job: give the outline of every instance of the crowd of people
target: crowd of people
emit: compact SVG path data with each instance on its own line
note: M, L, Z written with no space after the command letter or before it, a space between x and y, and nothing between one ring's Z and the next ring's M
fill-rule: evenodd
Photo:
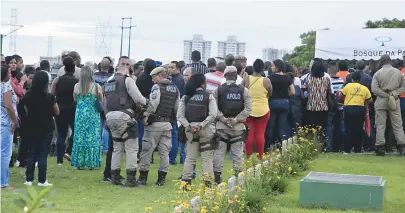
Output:
M75 51L62 53L63 67L60 68L56 78L51 77L49 61L41 61L38 68L25 65L20 55L1 57L1 188L14 189L9 184L9 167L13 165L15 159L11 159L14 143L18 145L17 160L19 167L26 167L26 186L34 183L34 170L38 166L38 186L51 186L47 179L47 160L54 140L56 149L56 164L63 165L65 159L79 170L102 168L103 152L106 156L103 182L129 187L139 187L147 185L150 165L154 162L153 153L158 152L159 160L156 183L159 187L165 184L170 165L184 164L180 179L190 184L195 177L196 160L200 154L206 186L221 182L224 160L227 152L233 161L233 170L237 173L243 169L244 155L249 159L255 151L259 159L263 159L263 154L272 147L280 148L280 142L290 137L302 127L315 128L323 139L325 152L359 153L367 151L375 151L377 155L383 155L388 151L392 151L393 144L386 145L386 137L391 143L393 134L397 152L402 156L405 142L404 132L405 126L405 69L392 61L388 55L384 55L377 61L357 61L354 68L349 68L347 61L327 61L316 58L311 60L308 68L299 68L288 62L277 59L271 62L256 59L251 66L247 66L247 57L228 54L222 63L211 58L205 63L201 62L201 52L192 51L191 63L187 64L182 61L175 61L165 64L148 58L134 63L126 56L121 56L115 68L111 57L104 57L98 65L89 62L82 66L80 54ZM126 155L126 182L121 175L121 156Z

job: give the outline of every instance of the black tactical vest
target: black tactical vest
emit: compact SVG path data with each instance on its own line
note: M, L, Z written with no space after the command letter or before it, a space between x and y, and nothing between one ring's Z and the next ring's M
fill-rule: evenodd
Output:
M71 111L75 111L76 107L76 104L73 99L73 93L75 84L79 82L79 80L72 74L66 74L58 78L58 81L56 85L55 91L56 101L58 104L60 111L64 111L66 110Z
M123 110L130 109L134 110L136 106L133 100L129 95L125 84L125 81L127 77L119 73L117 73L111 80L104 84L103 89L104 95L107 102L107 109L109 112L112 111L119 111Z
M233 83L229 85L228 86L226 83L221 85L218 89L218 109L223 113L224 117L236 117L240 112L244 110L244 87L240 85Z
M111 74L107 72L103 72L99 71L99 72L94 73L94 78L95 82L102 86L105 84L112 75L113 74Z
M169 119L169 121L173 120L175 116L174 107L175 102L179 95L179 93L177 87L171 83L160 82L158 85L159 85L160 93L160 100L159 105L155 111L155 115L160 116L160 117Z
M202 90L198 90L194 95L194 96L189 99L185 104L185 115L189 123L190 122L201 122L205 120L208 116L209 104L209 95L211 95L207 92Z

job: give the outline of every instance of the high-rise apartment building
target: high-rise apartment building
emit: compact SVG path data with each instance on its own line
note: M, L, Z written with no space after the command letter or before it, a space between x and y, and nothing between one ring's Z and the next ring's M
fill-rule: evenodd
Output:
M246 56L245 55L245 49L246 43L244 42L238 42L236 36L227 36L227 40L225 41L219 41L218 44L218 55L216 56L224 58L224 57L229 54Z
M193 39L191 40L184 40L184 53L183 60L187 63L191 63L191 54L194 50L198 50L201 54L201 61L205 64L207 64L207 60L211 57L211 41L206 41L204 40L202 35L193 35Z
M282 59L285 54L290 53L292 52L290 51L285 49L267 48L263 48L262 51L262 60L265 61L273 61L277 59Z

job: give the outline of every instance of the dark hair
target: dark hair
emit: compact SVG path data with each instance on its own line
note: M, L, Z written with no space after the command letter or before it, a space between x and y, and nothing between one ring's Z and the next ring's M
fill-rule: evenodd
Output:
M156 68L156 63L155 61L151 59L147 59L147 61L145 58L144 63L144 72L149 75L151 71L155 68Z
M31 66L26 66L24 70L26 76L29 76L31 74L35 74L36 72L35 68Z
M70 51L68 54L68 56L72 57L75 61L76 60L80 59L80 56L78 52L74 51Z
M215 59L213 58L209 58L207 61L207 63L208 67L212 67L217 65L217 63Z
M142 63L137 63L133 65L133 67L134 71L140 67L141 65L142 67Z
M273 63L269 61L265 61L267 62L264 62L264 70L272 69L271 68L271 64Z
M41 71L40 72L36 72L33 77L32 83L31 90L35 95L43 95L47 93L49 82L49 78L47 72Z
M232 66L235 60L235 57L231 54L227 54L229 55L226 55L224 60L226 65L228 66Z
M181 60L180 62L179 60L180 68L182 68L186 65L185 61Z
M68 73L74 73L75 71L75 66L76 66L74 62L74 59L70 56L66 56L66 58L65 56L63 60L63 64L65 67L65 72Z
M129 57L127 56L120 56L119 61L122 59L129 59Z
M201 59L201 54L198 50L194 50L191 55L191 60L194 62L199 62Z
M35 70L35 72L41 71L42 70L41 67L37 67Z
M19 55L15 54L16 55L12 55L12 56L16 61L17 62L23 58Z
M338 65L338 69L342 71L347 71L348 69L348 65L346 61L344 60L340 60L342 61L339 61Z
M249 67L248 65L245 69L245 71L248 75L252 75L253 73L253 67L249 65Z
M256 59L253 64L253 71L254 73L261 74L264 68L264 62L260 59Z
M364 61L362 60L361 60L357 62L355 66L357 70L361 70L361 71L365 69L366 65Z
M171 63L175 64L176 68L179 69L181 68L181 66L179 62L177 61L171 61Z
M293 67L289 62L285 62L284 65L284 71L287 73L294 73Z
M239 75L242 73L243 68L240 61L236 61L234 65L236 68L238 76Z
M51 69L50 68L50 64L48 60L43 60L40 62L40 66L41 70Z
M192 75L189 80L186 84L184 90L184 94L186 95L185 100L185 102L189 102L188 101L196 92L196 90L206 83L206 79L204 75L205 74L198 73L193 75Z
M353 81L360 82L361 78L361 72L359 71L357 71L351 74L352 78Z
M9 71L8 67L6 66L1 66L1 79L2 83L3 81L6 77Z
M279 70L275 72L282 72L286 71L284 69L284 62L282 60L278 59L277 59L273 61L274 66Z
M5 62L8 67L9 63L15 58L12 56L6 56L5 58Z
M325 68L322 62L317 61L315 62L314 62L311 68L311 76L313 77L320 78L324 76L325 74Z

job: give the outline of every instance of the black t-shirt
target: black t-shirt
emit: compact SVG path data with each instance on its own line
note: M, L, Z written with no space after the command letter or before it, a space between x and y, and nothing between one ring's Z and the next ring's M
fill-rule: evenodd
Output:
M28 112L26 118L25 122L26 132L27 136L32 137L42 137L47 134L52 133L54 130L53 110L53 106L56 102L55 98L52 94L48 93L39 94L35 94L30 90L24 97L22 101Z
M144 97L149 99L149 96L151 92L151 88L152 88L154 84L152 80L152 78L149 73L142 72L138 77L136 81L136 84L140 92Z
M272 98L289 98L289 86L293 83L293 79L288 75L281 75L275 74L269 76L273 89Z

